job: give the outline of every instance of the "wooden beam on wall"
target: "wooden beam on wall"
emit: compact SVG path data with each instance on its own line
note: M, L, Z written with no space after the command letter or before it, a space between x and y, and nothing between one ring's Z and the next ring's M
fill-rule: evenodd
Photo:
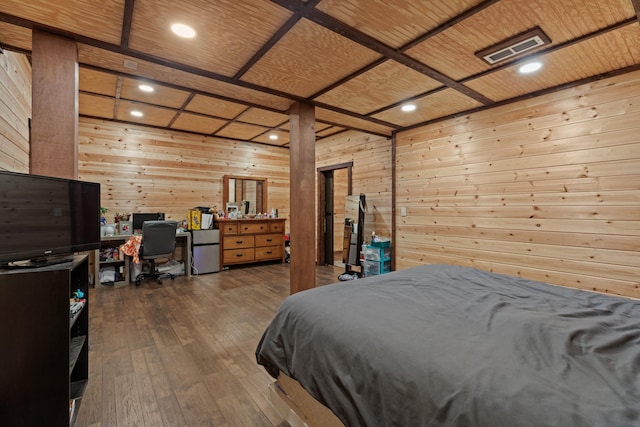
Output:
M315 110L313 105L298 102L293 104L289 111L290 117L290 187L291 219L290 223L291 241L290 294L315 287L316 246L315 225L315 128Z
M30 149L30 173L35 174L74 179L78 178L78 70L77 47L75 41L33 29L32 114L32 123Z

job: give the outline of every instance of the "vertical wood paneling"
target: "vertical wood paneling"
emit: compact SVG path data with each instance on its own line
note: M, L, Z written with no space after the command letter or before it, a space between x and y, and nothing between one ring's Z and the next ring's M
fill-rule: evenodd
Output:
M199 136L181 132L160 130L91 119L81 118L79 125L79 179L101 183L102 205L110 210L106 217L110 221L116 212L147 212L164 211L170 219L180 220L186 219L188 209L198 206L216 206L222 209L222 175L255 176L268 178L268 208L278 208L280 217L289 219L289 150L284 148Z
M354 132L346 132L338 135L320 140L316 146L316 167L323 167L353 161L352 175L352 194L365 193L368 208L365 218L365 239L370 238L372 231L379 235L391 238L391 218L392 214L391 185L391 141L384 137Z
M640 102L636 94L640 83L640 72L635 72L411 130L397 134L397 212L407 208L407 217L397 216L396 266L402 268L428 263L445 263L469 266L567 286L640 297L640 139Z
M25 173L29 172L29 133L28 122L31 115L31 94L32 86L31 67L26 56L5 50L0 56L0 170L5 170Z

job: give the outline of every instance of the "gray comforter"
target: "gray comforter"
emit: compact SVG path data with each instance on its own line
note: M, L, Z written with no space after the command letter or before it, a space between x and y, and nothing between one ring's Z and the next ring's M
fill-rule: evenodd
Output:
M256 351L257 360L275 378L280 371L295 379L314 397L327 406L348 426L484 426L488 427L545 426L640 426L640 301L569 289L473 269L442 265L430 265L360 280L321 287L290 296L285 300L263 336Z

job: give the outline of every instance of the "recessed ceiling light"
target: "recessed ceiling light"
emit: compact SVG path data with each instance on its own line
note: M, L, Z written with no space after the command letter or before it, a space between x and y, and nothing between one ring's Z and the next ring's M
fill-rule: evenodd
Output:
M135 117L142 117L143 115L143 113L139 111L134 110L133 112L132 110L130 114Z
M187 38L191 38L195 37L196 33L194 29L191 27L187 25L179 23L176 23L171 26L172 31L177 35L181 37Z
M269 134L269 139L272 140L277 140L278 138L279 137L275 134L271 134L270 136Z
M543 63L535 61L537 62L531 62L524 64L523 65L519 67L518 71L523 74L525 74L532 73L541 69L542 68L542 64Z
M416 110L416 106L413 104L406 104L401 107L401 109L402 111L407 112L411 112Z
M153 92L154 90L155 89L151 86L146 84L141 84L138 86L141 91L148 92Z

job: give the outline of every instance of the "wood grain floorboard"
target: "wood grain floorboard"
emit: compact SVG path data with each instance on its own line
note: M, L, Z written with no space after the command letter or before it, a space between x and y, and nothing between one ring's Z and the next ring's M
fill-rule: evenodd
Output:
M284 298L289 295L289 264L269 264L228 270L219 273L190 277L177 277L174 281L164 280L161 286L151 280L138 287L121 284L111 287L99 286L90 292L90 366L89 381L78 416L77 427L149 427L212 426L283 427L287 425L273 409L267 399L267 387L273 380L264 369L256 364L254 352L261 335ZM330 265L316 268L316 282L318 286L334 283L343 269Z

